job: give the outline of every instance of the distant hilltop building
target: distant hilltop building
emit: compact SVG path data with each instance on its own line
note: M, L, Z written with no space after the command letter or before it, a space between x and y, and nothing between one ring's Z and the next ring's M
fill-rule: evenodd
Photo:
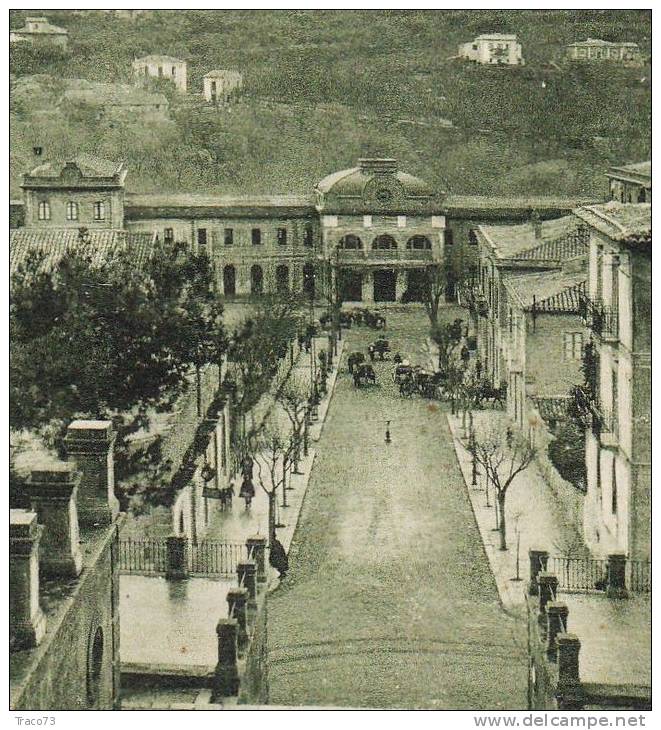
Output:
M213 104L228 103L242 89L243 83L243 76L239 71L223 70L211 70L203 77L203 94L206 101Z
M10 31L10 44L27 42L37 46L54 45L66 50L68 42L68 33L67 29L50 24L45 17L28 17L23 28Z
M460 44L458 56L481 65L523 65L522 48L515 34L484 34L477 37L471 42Z
M621 65L636 67L644 64L640 48L636 42L610 42L599 39L588 38L584 41L577 42L567 45L566 57L570 61L588 62L593 61L608 61L623 64Z
M181 93L186 93L187 89L187 66L185 61L170 56L162 55L150 55L134 60L132 65L135 77L138 82L142 79L149 77L169 79Z

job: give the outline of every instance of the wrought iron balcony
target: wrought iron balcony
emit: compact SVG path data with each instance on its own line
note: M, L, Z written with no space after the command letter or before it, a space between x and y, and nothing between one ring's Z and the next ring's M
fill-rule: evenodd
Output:
M576 386L573 390L573 394L575 411L580 421L585 428L591 428L594 433L611 434L616 441L618 436L618 430L617 415L610 410L603 407L592 393L589 388L582 386Z
M600 300L592 300L589 296L582 294L579 301L579 311L586 325L597 335L602 338L618 338L618 328L619 322L617 309L609 306L605 306Z
M467 279L459 286L460 299L462 303L466 304L471 310L484 317L488 315L488 302L479 280L475 279Z

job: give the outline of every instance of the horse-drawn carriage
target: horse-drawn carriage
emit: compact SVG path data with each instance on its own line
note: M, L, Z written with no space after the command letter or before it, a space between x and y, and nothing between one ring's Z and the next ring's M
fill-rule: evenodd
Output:
M347 360L348 370L349 374L353 374L355 368L365 362L366 356L361 352L356 351L349 354Z
M370 364L364 363L355 367L352 374L353 374L354 386L359 387L368 383L375 385L376 383L376 374L373 368Z
M370 360L373 362L377 355L381 361L385 360L385 355L391 351L389 341L383 337L379 337L378 339L368 345L368 352L370 356Z

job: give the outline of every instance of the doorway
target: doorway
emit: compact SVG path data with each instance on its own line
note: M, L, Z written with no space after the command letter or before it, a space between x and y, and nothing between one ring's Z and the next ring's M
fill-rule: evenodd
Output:
M378 269L374 271L374 302L394 302L396 299L396 272L391 269Z
M338 272L338 285L340 293L341 301L362 301L362 272L349 269L340 269Z
M422 302L424 298L424 292L426 287L428 286L426 273L424 269L419 268L415 269L409 269L407 272L407 287L402 299L402 301L411 302Z
M226 296L234 296L236 293L236 273L234 265L226 265L223 270L223 291Z

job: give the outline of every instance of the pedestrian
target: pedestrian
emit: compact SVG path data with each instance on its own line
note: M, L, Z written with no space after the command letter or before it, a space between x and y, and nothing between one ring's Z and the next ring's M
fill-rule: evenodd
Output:
M402 357L400 353L398 352L396 352L393 358L393 362L397 365L401 364L402 362Z
M465 369L467 367L470 359L470 353L468 348L465 343L461 349L460 356Z
M255 491L253 483L251 479L245 476L240 490L239 496L245 500L245 509L248 510L250 509L252 500L255 494Z
M390 423L389 419L386 423L385 440L386 444L390 444L391 442L390 427Z
M299 351L303 349L305 340L305 338L302 332L299 332L297 337L299 349Z
M286 576L288 569L288 560L286 552L281 542L275 538L270 548L269 564L278 571L280 580Z
M478 356L475 363L475 368L476 380L478 383L481 379L482 368L482 364L480 359Z
M369 344L368 347L368 352L370 359L371 362L374 362L375 358L376 352L374 344Z

